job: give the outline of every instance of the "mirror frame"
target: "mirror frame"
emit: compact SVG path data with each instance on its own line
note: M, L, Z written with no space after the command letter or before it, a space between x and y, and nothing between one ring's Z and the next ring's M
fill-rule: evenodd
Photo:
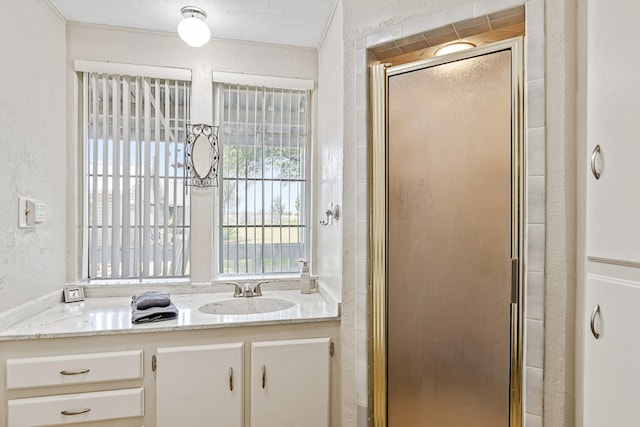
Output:
M218 187L218 166L219 160L218 137L218 126L213 126L205 124L186 124L186 147L185 151L187 164L186 173L186 185L202 188ZM194 166L194 149L196 141L202 136L206 138L210 146L208 163L209 167L205 175L200 175Z

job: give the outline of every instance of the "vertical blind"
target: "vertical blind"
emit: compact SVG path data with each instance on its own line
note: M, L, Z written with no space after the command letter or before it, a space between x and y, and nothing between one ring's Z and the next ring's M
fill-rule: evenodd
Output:
M85 105L86 176L85 199L87 208L85 237L88 274L89 279L135 279L188 276L189 272L190 201L185 181L184 156L185 126L189 119L190 83L183 81L91 73L84 73Z
M309 92L304 90L271 88L233 85L215 85L221 102L220 122L221 126L220 138L222 153L222 190L220 194L220 272L224 274L254 274L295 272L299 270L299 258L307 257L308 243L307 211L309 120Z

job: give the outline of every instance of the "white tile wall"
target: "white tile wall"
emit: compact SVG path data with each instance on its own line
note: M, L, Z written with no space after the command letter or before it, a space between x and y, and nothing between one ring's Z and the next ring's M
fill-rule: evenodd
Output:
M546 198L545 161L546 146L545 141L545 63L544 0L527 0L525 7L525 98L526 105L525 120L525 172L527 179L525 194L526 205L525 216L527 231L525 238L525 333L524 362L525 366L524 385L524 427L542 427L543 402L544 336L544 291L545 225L545 202Z
M525 142L526 162L526 172L527 176L544 176L545 172L545 130L544 126L539 128L530 128L526 130Z
M368 105L367 91L368 83L366 66L367 60L367 52L365 48L368 42L378 43L375 39L387 41L397 37L397 33L392 31L387 34L376 35L372 40L361 40L357 42L356 59L356 165L356 261L355 265L356 273L356 385L356 402L358 406L358 426L364 426L368 424L368 319L369 312L368 297L368 222L369 216L368 193L368 144L367 113ZM394 37L389 40L385 37Z
M544 127L545 123L544 110L545 93L544 92L544 79L540 79L526 82L525 97L527 101L528 110L526 114L527 124L527 128L537 128Z
M526 2L522 0L481 0L474 3L474 17L477 17L493 13L504 10L506 10L523 5Z
M468 4L457 8L445 11L444 17L445 25L473 18L474 8L473 4Z
M526 366L525 371L525 377L526 381L525 392L526 396L525 403L525 413L533 415L542 416L543 406L542 392L543 380L543 369Z
M528 224L544 224L544 216L545 180L545 176L528 176L526 185L528 197L527 199L526 214Z
M543 321L539 320L527 319L526 322L527 333L526 338L526 347L528 351L525 355L526 359L525 362L526 366L542 369L543 367L543 348L544 347L537 345L543 341L544 329Z
M542 427L542 418L543 417L530 414L525 414L524 423L527 427Z
M429 16L425 18L407 23L402 26L402 36L405 37L420 33L426 30L433 29L441 27L445 25L445 13L437 13Z
M527 29L527 34L532 34L544 31L544 0L528 0L525 5L526 14L525 21Z
M526 246L525 250L526 262L526 267L527 271L544 272L544 251L545 237L544 233L545 231L544 224L528 224L527 227L525 240Z
M526 4L525 50L525 222L525 316L524 427L542 427L543 404L544 329L545 171L545 77L544 0L480 0L471 4L439 13L384 30L356 42L356 124L357 222L357 238L356 269L357 305L367 304L368 293L367 260L362 251L362 244L366 242L368 219L362 217L368 210L368 184L361 170L362 164L367 165L367 152L365 148L368 144L366 107L367 103L366 91L358 85L367 85L366 62L366 49L397 39L440 27L446 24L501 11ZM362 418L366 416L368 381L366 367L368 363L368 353L363 336L367 335L367 323L359 318L368 315L366 308L358 307L356 320L358 341L356 354L358 409L358 426L367 425Z
M526 309L526 318L534 320L544 320L544 273L540 272L528 272L526 275L526 293L525 297Z
M356 285L356 293L368 294L368 285L367 260L366 258L358 257L357 262L355 267L356 271L356 279L358 283ZM362 325L366 325L365 321ZM367 203L366 201L362 203Z
M393 27L381 32L371 35L366 38L366 47L370 48L391 41L402 38L402 29L401 25L396 27Z
M525 47L527 54L525 61L525 78L529 81L544 79L544 35L543 31L537 31L532 33L527 33L526 45ZM529 7L525 9L528 11L533 8Z

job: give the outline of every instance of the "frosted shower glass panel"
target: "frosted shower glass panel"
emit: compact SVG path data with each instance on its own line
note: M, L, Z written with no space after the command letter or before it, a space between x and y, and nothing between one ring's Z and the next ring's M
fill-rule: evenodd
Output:
M511 326L510 313L511 206L511 51L501 51L389 77L388 201L388 420L391 427L414 426L452 427L496 427L509 425L510 339Z

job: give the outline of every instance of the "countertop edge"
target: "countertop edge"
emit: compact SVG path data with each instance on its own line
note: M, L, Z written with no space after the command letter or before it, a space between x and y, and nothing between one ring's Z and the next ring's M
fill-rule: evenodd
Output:
M342 320L339 312L338 315L330 317L310 318L283 320L277 320L246 322L212 324L183 326L168 325L164 326L158 325L157 327L137 328L114 330L72 332L64 333L49 333L22 335L4 336L0 335L0 342L46 339L85 337L140 334L141 333L160 333L216 329L239 328L244 327L267 326L312 323L317 323L338 322Z

